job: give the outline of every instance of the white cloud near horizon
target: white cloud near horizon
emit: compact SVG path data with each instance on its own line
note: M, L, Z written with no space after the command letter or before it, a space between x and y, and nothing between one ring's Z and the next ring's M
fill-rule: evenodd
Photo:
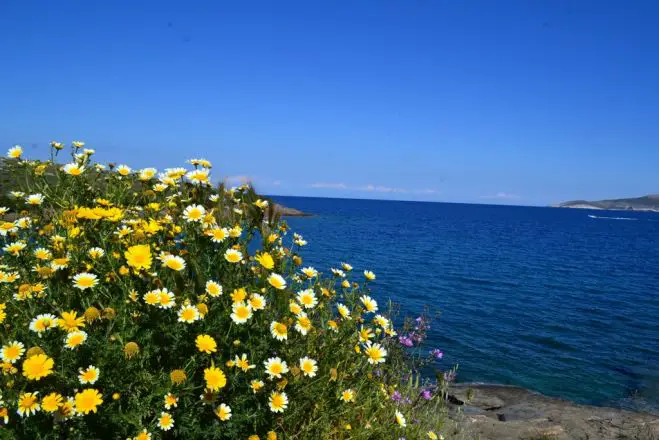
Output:
M228 176L223 178L223 181L228 184L239 184L250 183L254 181L255 180L251 177L246 175L237 175L233 176Z
M349 189L349 188L346 184L342 183L314 183L310 185L311 188L332 189Z
M481 196L482 199L489 199L508 200L518 200L522 198L518 195L504 192L499 192L494 195Z
M356 186L348 185L342 182L336 183L319 182L309 185L310 188L319 189L349 190L367 192L388 193L409 194L407 193L418 194L440 194L439 190L428 188L416 190L397 187L391 187L384 185L378 185L372 184Z
M407 193L408 190L401 188L389 187L381 185L374 185L370 184L365 186L355 188L361 191L373 192L394 193Z

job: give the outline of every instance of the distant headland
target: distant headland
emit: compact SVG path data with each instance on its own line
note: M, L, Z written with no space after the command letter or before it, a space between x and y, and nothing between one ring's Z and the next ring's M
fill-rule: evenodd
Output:
M552 207L567 208L596 209L609 210L644 211L659 212L659 194L654 194L635 198L628 198L593 201L578 200L563 202Z
M308 217L313 215L296 209L283 206L279 204L274 205L275 212L279 214L284 217Z

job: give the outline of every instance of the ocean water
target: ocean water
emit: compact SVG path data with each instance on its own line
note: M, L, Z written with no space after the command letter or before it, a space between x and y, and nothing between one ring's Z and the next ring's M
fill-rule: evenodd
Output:
M303 254L305 262L324 272L346 260L358 270L375 270L374 296L380 300L391 298L409 315L420 312L425 305L442 309L430 332L429 345L444 350L443 368L459 364L457 381L519 385L545 394L588 404L629 408L659 412L659 214L528 207L290 197L274 197L280 204L313 213L315 217L286 219L293 230L304 235L309 243Z

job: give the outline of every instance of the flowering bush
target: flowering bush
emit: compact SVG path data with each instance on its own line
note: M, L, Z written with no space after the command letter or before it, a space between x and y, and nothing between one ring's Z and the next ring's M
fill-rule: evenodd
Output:
M174 168L158 173L153 167L134 171L127 166L92 163L93 151L74 141L71 162L60 166L54 159L64 145L53 142L51 161L23 160L21 147L10 148L2 173L11 176L8 202L0 208L0 304L2 375L1 379L0 430L10 438L161 438L246 439L439 438L444 414L441 390L427 386L409 366L404 346L416 344L426 324L416 326L416 332L399 336L368 288L376 275L368 270L355 277L351 265L343 263L325 276L312 267L304 267L299 251L307 242L295 233L291 238L271 203L246 186L230 189L212 187L208 160L191 160L192 169Z

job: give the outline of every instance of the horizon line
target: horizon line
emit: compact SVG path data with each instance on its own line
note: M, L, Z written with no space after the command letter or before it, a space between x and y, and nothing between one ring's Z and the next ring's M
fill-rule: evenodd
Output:
M421 200L390 199L376 198L343 197L319 196L295 195L273 194L262 194L267 197L289 197L304 198L327 199L349 200L364 201L388 201L395 202L418 203L432 203L455 204L471 205L494 206L526 207L550 208L554 207L551 205L531 205L533 204L525 205L521 204L499 203L500 204L492 203L464 202L454 201Z

